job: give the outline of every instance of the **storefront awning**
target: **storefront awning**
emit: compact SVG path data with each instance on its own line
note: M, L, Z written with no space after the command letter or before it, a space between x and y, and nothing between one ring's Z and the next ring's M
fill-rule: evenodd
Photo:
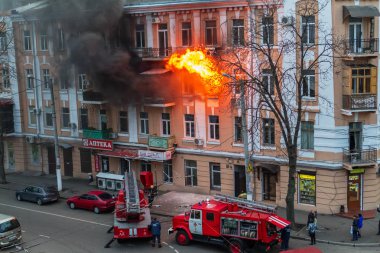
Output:
M283 218L276 215L272 215L267 218L267 222L268 222L281 229L285 228L285 227L290 225L291 223L291 222Z
M374 6L343 6L343 19L345 19L349 16L355 18L371 17L380 16L380 13L378 9Z
M113 151L105 151L97 154L100 156L114 157L121 158L130 159L134 159L138 158L138 150L128 149L116 149Z

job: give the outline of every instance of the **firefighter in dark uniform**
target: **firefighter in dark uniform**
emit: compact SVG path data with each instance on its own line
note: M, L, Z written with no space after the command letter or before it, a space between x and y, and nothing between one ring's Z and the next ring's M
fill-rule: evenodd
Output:
M159 248L163 247L161 245L160 237L161 229L161 225L157 218L153 218L153 219L150 226L151 231L153 236L152 241L152 247L155 247L156 240L157 240L158 246Z

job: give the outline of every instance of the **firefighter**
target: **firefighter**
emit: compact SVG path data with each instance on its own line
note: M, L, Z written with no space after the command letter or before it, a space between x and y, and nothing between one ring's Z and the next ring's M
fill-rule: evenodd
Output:
M152 247L155 247L156 240L157 240L158 246L159 248L163 247L161 245L160 237L161 229L161 225L157 218L153 218L153 219L150 225L150 229L152 233L153 236L152 241Z

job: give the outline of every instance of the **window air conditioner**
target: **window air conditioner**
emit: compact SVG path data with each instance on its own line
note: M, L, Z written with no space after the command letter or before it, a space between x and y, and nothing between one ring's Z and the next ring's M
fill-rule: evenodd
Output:
M281 21L282 25L287 26L295 25L294 24L294 17L290 16L285 16L283 17L282 17Z
M161 21L159 17L153 17L152 19L152 23L161 23Z
M204 144L204 140L202 139L194 139L194 143L195 145L202 146Z

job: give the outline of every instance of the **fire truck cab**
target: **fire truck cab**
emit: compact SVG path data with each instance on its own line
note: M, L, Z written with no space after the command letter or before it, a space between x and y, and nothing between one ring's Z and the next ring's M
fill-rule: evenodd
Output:
M255 246L268 250L280 241L279 230L284 228L291 223L275 214L276 207L220 194L217 194L214 199L200 202L193 205L189 212L173 217L173 227L169 229L169 234L176 231L176 242L181 245L188 245L192 240L218 244L225 246L233 253L242 252L246 249Z

